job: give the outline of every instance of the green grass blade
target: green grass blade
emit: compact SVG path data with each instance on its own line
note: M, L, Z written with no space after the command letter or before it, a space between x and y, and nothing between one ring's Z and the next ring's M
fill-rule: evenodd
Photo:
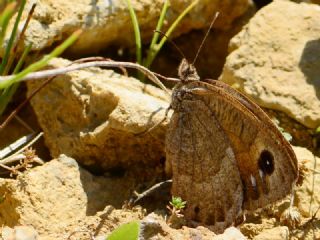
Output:
M152 62L152 57L157 50L157 44L159 37L159 33L157 32L155 32L152 39L149 49L147 57L143 64L145 67L149 68ZM166 0L163 5L159 19L156 27L156 31L160 31L163 25L165 18L166 13L169 6L169 2L170 1Z
M14 83L16 84L13 84L7 88L4 89L0 96L0 116L2 115L7 106L11 100L14 94L18 88L19 87L19 83ZM16 74L21 69L23 64L24 64L25 60L31 49L32 44L29 44L24 50L24 51L17 64L13 72L13 74Z
M74 43L82 32L81 30L77 30L67 39L61 44L57 47L49 54L45 56L40 60L39 61L32 64L22 71L6 81L0 83L0 89L6 88L7 87L14 83L18 82L19 81L28 74L35 71L39 70L48 64L49 61L53 58L58 56L67 48Z
M10 52L8 60L2 75L7 75L7 74L12 72L12 65L14 62L16 58L18 50L19 45L22 45L22 43L24 39L26 30L27 30L29 24L33 13L36 6L36 4L34 3L31 8L29 12L26 20L23 25L23 27L21 31L18 35L16 39L13 44L11 52Z
M180 22L185 16L186 15L195 7L198 2L198 0L194 1L178 16L178 17L174 22L169 28L165 34L168 38L169 38L172 33ZM160 50L165 42L167 41L167 38L163 37L160 42L158 48Z
M165 16L169 6L169 1L167 0L165 0L164 4L161 11L160 16L157 23L156 30L156 31L160 31L163 25L165 18ZM150 46L150 49L153 49L155 44L158 42L159 34L158 32L155 32L152 39Z
M23 64L24 64L26 58L31 50L32 45L31 43L24 49L23 53L20 58L16 66L13 71L13 75L14 74L18 73L21 69Z
M135 222L130 222L122 225L120 226L111 233L106 239L107 240L138 240L139 234L139 222L137 221L133 221Z
M136 59L137 63L142 64L142 48L140 31L139 26L138 20L134 10L131 3L131 0L126 0L126 4L127 3L130 15L133 26L135 36L136 52Z
M14 24L8 44L6 47L4 56L3 57L2 62L0 66L0 75L3 75L5 67L6 67L11 50L15 39L18 27L18 25L20 21L24 7L25 7L26 0L22 0L20 3L20 6L17 17Z
M0 20L0 25L1 29L0 34L0 46L2 46L4 37L6 32L6 31L9 21L13 15L14 11L15 11L16 3L14 2L15 3L11 3L5 7L4 11L1 13Z
M14 83L16 84L13 84L7 88L3 90L0 96L0 116L2 115L7 106L11 100L19 85L19 83Z
M198 0L197 0L195 1L194 1L184 10L172 24L169 28L165 34L168 37L163 37L155 49L155 51L153 51L150 57L149 64L148 68L152 63L154 59L157 55L159 51L160 51L164 44L170 36L177 26L185 16L187 14L191 11L193 7L195 7L198 2Z

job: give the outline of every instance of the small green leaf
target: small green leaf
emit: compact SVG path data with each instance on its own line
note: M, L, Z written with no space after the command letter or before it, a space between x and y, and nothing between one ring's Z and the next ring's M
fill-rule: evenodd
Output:
M186 204L186 201L181 201L183 200L179 197L176 197L172 196L172 200L170 201L170 205L172 205L175 209L179 210L185 208Z
M280 124L279 120L276 119L272 119L273 122L281 133L285 139L289 142L291 142L293 138L291 134L285 131L284 128L283 128L278 124Z
M289 142L293 141L292 140L292 137L290 133L286 132L282 131L284 132L281 132L285 139Z
M320 133L320 125L317 129L316 127L315 133L318 133L316 134Z
M138 221L134 221L122 225L115 229L106 239L107 240L138 240L139 234L139 223Z

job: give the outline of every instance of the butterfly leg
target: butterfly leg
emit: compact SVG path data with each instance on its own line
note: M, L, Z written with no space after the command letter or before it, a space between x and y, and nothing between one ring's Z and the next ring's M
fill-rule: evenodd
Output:
M171 110L169 109L173 109L172 108L170 104L169 107L166 109L165 114L163 118L163 119L154 125L149 128L147 126L146 130L143 131L135 134L135 136L140 136L146 134L150 132L158 126L160 125L167 119L169 111Z
M167 187L170 186L171 188L172 180L173 179L169 179L162 182L160 182L154 185L143 192L141 193L134 192L135 196L130 199L129 202L130 205L135 204L141 200L142 199L152 194L158 190L163 187Z

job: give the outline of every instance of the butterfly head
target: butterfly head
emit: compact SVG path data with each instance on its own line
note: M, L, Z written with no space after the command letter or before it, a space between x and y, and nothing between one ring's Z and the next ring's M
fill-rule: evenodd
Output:
M178 71L179 78L180 78L182 82L195 81L201 80L200 79L200 78L196 70L196 69L193 64L190 64L184 57L181 62L179 66Z

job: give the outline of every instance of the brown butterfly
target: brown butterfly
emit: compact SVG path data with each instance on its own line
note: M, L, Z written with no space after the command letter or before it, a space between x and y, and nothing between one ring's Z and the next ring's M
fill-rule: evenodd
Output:
M290 193L298 177L297 159L290 145L284 138L270 119L261 108L246 97L223 82L211 80L201 81L194 66L184 59L179 67L180 82L173 88L171 107L174 111L169 124L166 139L167 172L172 172L172 195L180 197L187 202L184 217L192 223L198 223L208 226L215 232L221 232L233 223L243 210L253 210L263 207L284 197Z

